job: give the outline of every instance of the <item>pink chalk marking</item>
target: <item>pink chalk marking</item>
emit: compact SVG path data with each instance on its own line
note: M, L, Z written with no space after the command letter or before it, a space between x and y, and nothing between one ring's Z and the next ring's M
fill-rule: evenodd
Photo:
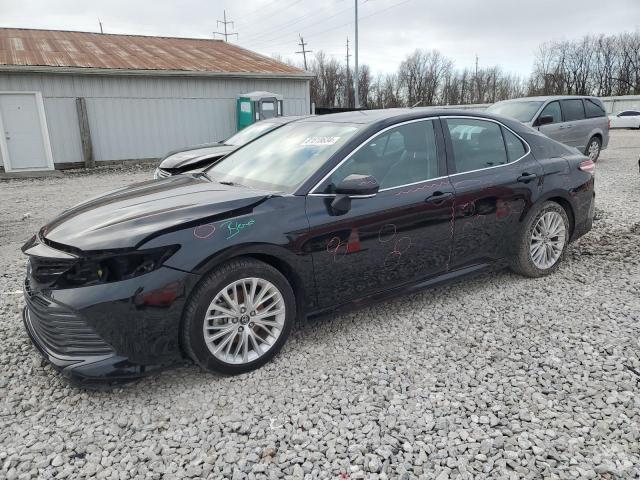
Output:
M214 224L206 224L195 227L193 233L196 238L202 239L206 239L212 236L216 229Z

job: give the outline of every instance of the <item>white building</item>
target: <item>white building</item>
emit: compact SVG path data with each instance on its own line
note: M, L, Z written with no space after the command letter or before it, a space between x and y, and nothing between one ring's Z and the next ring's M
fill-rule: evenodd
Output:
M239 94L259 90L268 91L284 95L284 115L308 114L310 109L309 73L220 40L174 38L57 31L0 28L0 164L8 171L59 169L113 161L155 159L175 148L225 139L236 129L236 99Z

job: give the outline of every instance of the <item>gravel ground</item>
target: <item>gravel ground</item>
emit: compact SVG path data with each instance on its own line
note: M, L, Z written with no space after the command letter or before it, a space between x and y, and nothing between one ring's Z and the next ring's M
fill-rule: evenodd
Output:
M640 150L640 132L616 131L597 166L597 219L593 231L572 246L558 273L545 279L524 279L507 271L479 277L299 327L276 359L258 371L232 378L204 374L191 365L177 367L124 388L107 391L86 391L70 386L43 361L28 340L19 317L23 301L20 293L25 261L18 248L37 228L59 211L89 196L150 177L151 167L100 169L94 173L66 173L64 178L16 180L0 184L0 474L7 478L179 478L183 477L286 478L638 478L640 474L640 184L637 161Z

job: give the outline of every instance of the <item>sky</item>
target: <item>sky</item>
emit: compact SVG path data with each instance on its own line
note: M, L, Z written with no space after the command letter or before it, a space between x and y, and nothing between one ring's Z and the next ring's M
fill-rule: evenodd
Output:
M452 60L457 68L473 67L477 54L480 66L500 66L504 71L524 75L530 73L536 52L541 43L552 40L573 39L588 34L609 34L640 30L640 0L359 0L359 62L368 64L374 73L393 72L406 55L417 49L436 49ZM353 54L355 0L146 0L0 0L0 27L12 27L91 31L99 31L98 18L102 21L105 33L118 33L205 38L213 38L213 32L222 30L223 10L232 24L227 25L228 31L238 32L229 41L266 55L276 55L302 63L298 35L303 37L311 56L321 50L345 61L347 37Z

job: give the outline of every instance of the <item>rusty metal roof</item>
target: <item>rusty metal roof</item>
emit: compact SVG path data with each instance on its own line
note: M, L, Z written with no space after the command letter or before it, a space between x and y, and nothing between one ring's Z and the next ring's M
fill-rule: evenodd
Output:
M180 74L270 76L309 76L308 72L220 40L108 34L68 31L0 28L0 70L70 70L91 73L102 72L125 73L134 71L138 73L167 73Z

